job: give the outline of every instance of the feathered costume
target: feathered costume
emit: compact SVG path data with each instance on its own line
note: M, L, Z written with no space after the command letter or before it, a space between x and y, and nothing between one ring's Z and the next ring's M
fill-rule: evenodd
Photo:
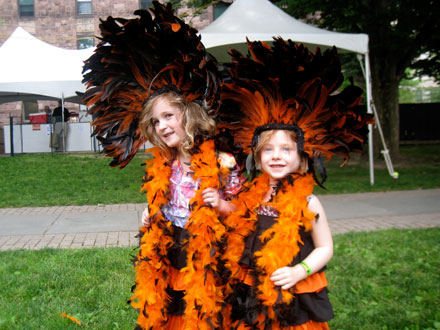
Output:
M307 198L312 194L314 185L320 183L314 172L316 165L322 169L321 155L330 158L334 154L339 154L346 163L349 151L360 151L366 130L366 124L373 121L369 115L360 113L359 105L362 89L350 85L341 92L336 92L343 79L336 49L329 49L322 55L318 48L314 55L305 46L278 38L274 40L273 46L260 42L248 42L249 57L242 56L239 52L231 49L232 61L229 72L229 82L223 84L221 96L222 104L217 116L222 119L221 126L230 129L236 141L250 154L258 144L260 133L269 130L290 130L296 132L298 151L308 158L309 170L306 174L294 173L280 180L273 200L267 204L262 201L269 188L269 176L264 173L252 181L240 195L236 203L239 210L224 220L229 229L224 259L231 274L225 312L233 329L267 329L326 328L326 322L334 316L327 295L325 274L321 271L312 275L289 290L282 290L270 281L270 274L281 267L294 265L306 258L314 248L310 233L315 215L309 211ZM321 169L321 178L325 180L325 171ZM272 214L261 212L268 208Z
M164 6L154 1L154 10L134 12L141 17L135 19L109 18L101 23L101 40L94 54L86 61L84 79L88 87L84 98L94 118L94 132L103 145L105 153L114 158L110 165L123 167L130 161L145 140L141 135L139 123L143 103L151 96L171 89L176 90L189 102L197 102L215 109L220 82L215 61L205 50L195 30L173 15L171 5ZM191 165L193 179L199 182L199 187L190 203L191 214L185 228L187 233L183 241L176 242L176 233L171 222L165 219L161 209L168 203L172 159L168 159L159 148L151 148L153 158L146 162L146 172L142 189L146 191L151 225L147 228L141 228L142 234L139 252L135 259L136 282L130 303L139 310L137 322L138 328L153 329L172 328L169 322L169 314L174 297L169 296L175 293L170 286L176 274L176 269L172 267L169 252L177 243L187 257L187 265L178 271L185 290L179 292L185 302L182 329L206 329L221 328L219 314L224 299L217 262L222 246L225 227L219 220L217 212L203 203L201 192L207 187L222 188L228 168L220 165L213 140L198 137L196 146L192 152Z
M154 93L158 93L171 87L184 96L187 102L196 101L215 109L218 96L220 79L217 70L215 59L206 52L196 31L174 15L170 4L166 7L153 0L154 9L150 9L154 17L148 11L139 10L134 13L141 18L129 19L108 17L106 21L101 21L100 27L101 33L100 42L96 48L95 52L85 63L83 71L87 89L83 97L93 118L94 133L102 144L107 155L115 159L110 165L124 167L146 141L141 135L139 123L143 103Z

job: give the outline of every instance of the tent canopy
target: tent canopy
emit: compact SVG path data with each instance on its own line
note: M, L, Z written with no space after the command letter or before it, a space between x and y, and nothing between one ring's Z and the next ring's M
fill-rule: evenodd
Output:
M367 34L352 34L329 31L308 25L295 19L267 0L235 0L221 16L205 28L200 31L201 40L205 47L220 63L229 62L230 58L228 54L229 48L233 48L247 55L246 37L251 41L263 41L271 43L274 37L281 37L286 40L290 39L296 42L300 42L308 46L317 46L324 48L336 46L339 52L351 52L364 55L365 65L364 75L366 82L366 98L368 112L372 113L372 98L368 43L369 39ZM370 182L374 185L374 175L372 141L372 128L370 124L369 138Z
M309 45L314 45L328 47L336 46L341 51L348 51L363 54L368 54L368 35L364 34L352 34L329 31L308 25L295 19L267 0L235 0L221 16L209 25L200 31L201 40L210 53L214 55L219 62L226 62L229 57L227 53L230 47L234 48L246 54L247 48L244 43L247 38L252 41L264 41L269 42L273 40L273 37L280 37Z
M63 97L68 98L77 96L77 91L81 92L85 90L85 86L81 83L83 62L92 54L93 48L81 50L72 50L55 47L36 38L18 26L13 33L4 43L0 48L0 103L24 100L59 99Z

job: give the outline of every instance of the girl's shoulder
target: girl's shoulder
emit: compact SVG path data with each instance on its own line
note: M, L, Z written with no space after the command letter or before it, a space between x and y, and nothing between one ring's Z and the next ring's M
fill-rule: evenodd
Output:
M309 210L316 213L320 213L323 211L323 207L319 199L316 195L312 194L307 197L308 205Z
M219 151L218 154L218 159L221 167L232 169L234 169L235 168L237 164L234 156L230 153Z

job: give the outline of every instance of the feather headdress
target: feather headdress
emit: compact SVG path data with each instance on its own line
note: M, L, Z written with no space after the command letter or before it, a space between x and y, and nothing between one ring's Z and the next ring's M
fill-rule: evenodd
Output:
M336 48L329 49L322 54L318 48L313 55L303 44L298 44L275 37L272 47L263 42L247 42L250 55L247 57L232 49L231 54L232 58L229 71L229 81L223 83L221 96L222 106L218 113L219 126L230 129L236 142L240 144L247 153L251 153L258 141L259 134L265 130L282 129L297 131L299 149L311 159L317 159L321 155L329 159L335 154L340 155L346 163L350 151L360 151L366 132L366 124L372 122L372 116L360 112L361 89L352 85L347 87L341 92L336 91L343 81L340 64Z
M83 98L93 116L94 133L102 144L107 155L114 158L110 165L124 167L146 141L141 135L139 121L143 103L153 94L172 89L183 95L188 102L197 101L206 106L214 107L219 90L218 86L220 82L215 59L206 52L197 31L172 14L171 4L165 6L153 0L154 8L148 10L139 10L134 13L140 18L128 19L109 17L100 24L101 40L92 56L85 62L83 82L88 86Z

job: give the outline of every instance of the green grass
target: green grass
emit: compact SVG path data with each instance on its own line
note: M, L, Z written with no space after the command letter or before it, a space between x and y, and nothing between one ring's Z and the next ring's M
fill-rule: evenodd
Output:
M136 311L128 305L127 301L130 297L130 289L134 282L134 272L130 263L130 254L134 254L133 248L109 248L105 249L60 250L49 249L37 251L10 251L0 253L0 329L74 329L79 327L70 320L59 316L63 313L77 318L86 329L133 329L136 318Z
M0 157L0 207L46 206L61 205L85 205L127 203L138 203L146 201L144 194L139 192L144 169L142 165L145 153L141 152L123 169L108 167L110 159L93 153L73 154L20 154L13 157ZM340 161L336 158L327 164L328 179L325 185L328 190L316 189L318 194L356 193L360 192L440 188L440 145L433 145L401 146L401 156L393 161L394 169L400 173L399 179L395 180L390 177L382 159L375 161L375 185L371 186L367 159L351 160L345 167L339 168Z
M401 154L397 159L392 159L394 170L399 173L399 178L396 180L391 177L383 160L375 160L374 179L374 185L370 185L370 177L368 160L364 156L361 159L349 161L345 166L340 167L341 161L336 158L327 164L328 179L325 183L326 191L320 188L316 189L318 194L332 194L383 191L401 190L431 189L440 187L440 144L433 144L431 145L410 145L402 146L400 150Z
M337 317L329 324L332 329L440 329L440 228L419 230L392 230L364 233L352 233L335 236L335 255L329 265L328 278L331 292L330 297Z
M352 233L334 236L335 254L329 265L327 273L330 291L330 298L335 311L335 319L330 322L331 329L440 329L440 253L440 228L419 230L392 230L364 233ZM76 317L86 329L133 329L136 321L136 311L125 303L131 296L130 288L134 281L134 272L129 261L133 248L109 248L105 249L19 251L0 251L0 329L74 329L79 327L71 321L60 316L61 312Z
M135 203L145 202L145 196L140 190L144 170L142 152L138 155L123 169L108 167L111 159L99 154L86 153L82 154L22 154L11 157L0 157L0 207L46 206L63 205L91 205L102 204Z

